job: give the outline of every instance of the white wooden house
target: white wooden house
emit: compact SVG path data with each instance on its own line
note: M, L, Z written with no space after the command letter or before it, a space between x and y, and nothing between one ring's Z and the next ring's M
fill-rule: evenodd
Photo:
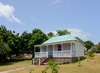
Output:
M43 62L37 64L42 64L45 60L50 58L50 57L54 58L57 62L64 62L62 63L67 62L74 62L78 60L79 59L83 58L84 56L84 52L85 46L84 48L83 43L81 39L77 38L74 37L69 34L67 35L66 35L54 37L50 39L39 45L35 45L35 50L34 48L35 52L34 51L35 55L35 58L40 58L40 60L43 59ZM36 51L37 48L41 49L37 52Z

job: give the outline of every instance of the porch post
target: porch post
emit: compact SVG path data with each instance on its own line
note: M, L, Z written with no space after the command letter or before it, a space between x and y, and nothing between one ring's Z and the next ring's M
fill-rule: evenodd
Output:
M39 66L40 64L40 57L39 59Z
M41 56L39 57L42 57L42 48L41 47L43 46L40 46L40 52Z
M76 54L77 57L77 42L75 42L76 50L75 48Z
M63 52L63 43L61 43L61 48Z
M35 59L35 45L34 48L34 52L33 56Z
M63 44L61 42L61 57L63 57Z
M72 42L70 42L71 45L70 50L70 54L72 58Z
M53 58L54 56L54 43L53 45Z
M47 54L47 58L48 56L48 45L46 45L47 49L47 53L46 51Z

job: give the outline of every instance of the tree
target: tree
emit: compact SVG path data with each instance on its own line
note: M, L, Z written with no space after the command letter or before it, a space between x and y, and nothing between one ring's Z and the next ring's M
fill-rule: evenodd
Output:
M5 59L9 54L11 50L7 44L2 41L4 40L0 39L0 60Z
M86 48L87 48L88 51L92 46L94 46L93 42L89 41L85 41L84 43Z
M71 33L67 30L56 30L58 36L70 34Z
M40 29L35 29L32 32L31 40L29 41L29 48L33 49L33 51L34 51L34 45L40 44L42 43L48 39L47 35L44 33ZM34 52L33 52L34 53ZM34 54L33 55L34 55Z
M31 53L31 49L29 47L29 42L31 38L31 33L27 33L27 31L24 31L20 37L21 41L21 45L22 53Z
M50 32L47 34L49 38L53 37L54 35L54 33Z
M5 26L1 25L0 28L0 36L2 40L5 44L7 44L10 49L11 50L9 55L12 56L10 55L18 54L18 53L20 49L20 44L19 35L14 33L16 32L14 31L12 32L11 30L7 30L7 28Z

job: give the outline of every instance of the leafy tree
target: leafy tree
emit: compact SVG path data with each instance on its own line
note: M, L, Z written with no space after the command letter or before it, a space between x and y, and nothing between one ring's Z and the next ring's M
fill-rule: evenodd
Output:
M58 36L70 34L71 33L67 30L56 30Z
M7 44L2 41L4 40L0 39L0 58L1 60L6 58L9 54L9 53L11 50Z
M29 42L31 38L31 33L27 33L27 31L24 31L20 37L21 41L21 45L22 53L30 53L31 51L31 49L29 47Z
M5 42L7 42L7 38L9 34L7 33L10 31L7 31L6 27L2 25L0 27L0 35L1 39Z
M85 41L84 43L86 48L87 48L88 51L92 46L94 46L93 42L89 41Z
M33 49L33 51L34 51L34 45L40 44L42 43L48 39L47 35L44 33L40 29L35 29L32 32L31 40L29 41L29 48ZM34 52L33 52L34 53ZM34 55L34 54L33 55Z
M7 30L7 28L5 26L1 25L0 28L0 36L2 40L5 44L7 44L10 49L11 50L9 56L10 54L10 56L14 54L18 54L18 52L20 48L20 44L19 35L17 33L15 36L15 31L12 32L11 30Z
M47 34L49 38L53 37L54 35L54 33L50 32Z
M11 55L19 55L20 48L21 46L20 39L18 34L14 35L11 31L11 33L8 33L11 35L7 37L7 43L11 49Z

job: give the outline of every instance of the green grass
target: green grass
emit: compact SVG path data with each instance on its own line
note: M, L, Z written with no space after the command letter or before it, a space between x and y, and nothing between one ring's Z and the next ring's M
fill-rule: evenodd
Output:
M78 62L70 64L62 65L60 65L60 68L59 73L100 73L100 54L96 54L95 58L91 60L87 60L87 59L81 61L81 65L83 66L79 67L78 65L80 64ZM9 73L30 73L28 72L32 69L34 69L33 73L41 73L41 70L44 70L46 66L34 66L34 67L21 70L12 72ZM51 73L51 70L48 70L48 73Z
M0 72L3 71L13 69L23 67L27 66L32 65L32 61L30 60L26 60L22 61L12 62L0 63Z

